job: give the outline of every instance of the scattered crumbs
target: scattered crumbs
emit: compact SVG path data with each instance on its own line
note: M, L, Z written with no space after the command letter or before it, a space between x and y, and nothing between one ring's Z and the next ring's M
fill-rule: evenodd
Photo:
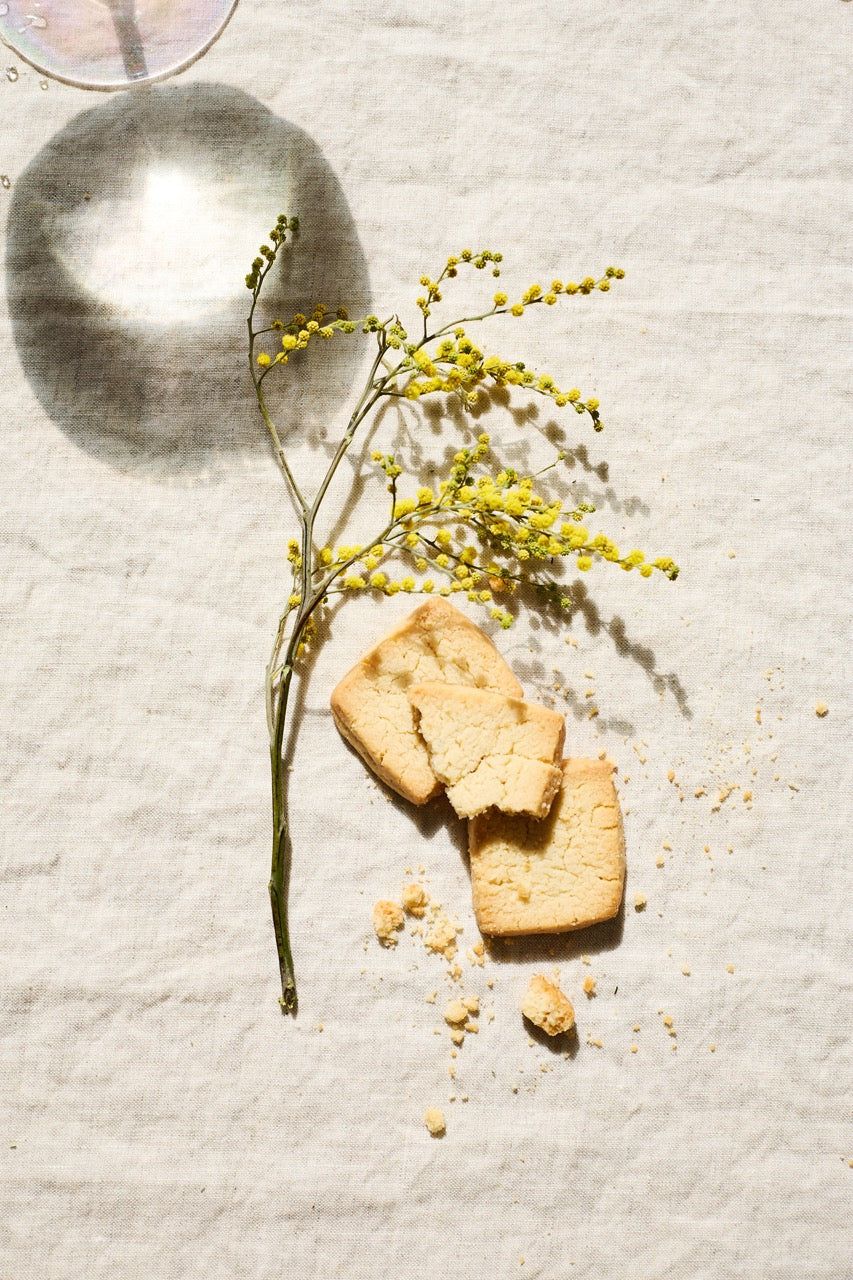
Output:
M691 971L690 967L686 965L681 965L681 973L685 976L691 976Z
M595 689L589 689L584 694L585 698L591 698L595 696Z
M742 794L742 798L745 803L747 803L751 801L753 797L753 794L751 790L744 790Z
M599 751L598 758L600 760L604 760L607 758L607 754L606 749L602 749Z
M655 864L657 868L663 868L665 865L665 859L662 854L658 854L656 859Z
M402 908L396 903L386 900L380 900L375 905L373 911L373 925L379 942L386 947L396 946L397 942L396 931L402 929L404 921Z
M729 550L731 551L728 551L728 558L732 559L736 558L736 554L733 550Z
M581 957L581 962L587 966L591 964L591 957L587 954L583 954Z
M799 787L792 782L788 782L788 788L795 792L799 792Z
M757 706L755 713L755 721L757 725L761 725L762 721L762 716L761 707Z
M826 717L828 715L829 709L828 705L822 701L815 705L815 713L817 717L822 718Z
M435 989L430 995L425 998L425 1002L429 1004L435 1004L436 1002L438 992Z
M402 905L405 912L416 917L422 917L429 901L429 896L419 882L403 885L402 894Z
M663 850L668 851L672 851L672 846L670 841L666 840L662 842L662 846Z
M465 996L461 1002L469 1014L475 1015L479 1013L479 999L475 996Z
M456 1068L455 1064L451 1062L448 1066L448 1073L451 1079L455 1079L456 1075Z
M318 1032L322 1033L324 1030L324 1024L322 1023L318 1023L316 1028Z
M596 679L595 675L589 672L584 672L584 678L588 680L594 680Z
M464 1030L466 1033L477 1034L479 1031L479 1025L477 1021L469 1020L464 1024Z
M592 705L589 709L587 718L591 720L595 718L599 715L599 711L598 706Z
M707 795L706 789L703 785L694 790L694 796L697 798Z
M730 974L734 974L734 965L729 963L726 967L726 971Z
M671 1015L665 1015L663 1018L663 1023L667 1028L671 1028L673 1025L673 1019Z
M675 780L675 774L673 770L669 770L667 774L667 780L672 784Z
M583 990L589 999L594 997L596 993L596 979L589 974L584 980L583 985Z
M450 1037L453 1043L458 1046L462 1045L464 1041L465 1035L464 1031L460 1029L454 1029L451 1033Z
M638 1051L638 1047L639 1047L636 1043L632 1043L630 1047L630 1052L635 1055Z
M709 1050L712 1054L716 1051L716 1044L715 1042L711 1042L709 1046Z
M424 1122L427 1129L431 1136L436 1137L441 1137L445 1135L446 1131L445 1117L441 1109L437 1108L429 1108L425 1113L424 1118Z
M641 892L636 892L634 898L634 910L641 913L647 907L647 899L645 894Z
M588 1036L586 1041L587 1045L591 1047L595 1047L599 1049L603 1049L603 1042L599 1038Z

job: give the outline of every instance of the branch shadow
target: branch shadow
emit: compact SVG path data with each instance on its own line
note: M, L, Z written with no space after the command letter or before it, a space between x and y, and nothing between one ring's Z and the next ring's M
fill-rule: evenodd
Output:
M81 447L116 468L163 480L221 474L238 456L269 446L259 422L246 361L248 294L242 281L261 240L281 212L300 216L299 253L282 252L268 283L263 315L287 318L319 301L361 312L371 309L367 264L342 187L317 146L303 130L275 116L248 94L222 84L202 83L147 87L81 112L40 151L17 182L8 217L6 284L14 337L24 373L48 416ZM275 404L289 435L321 434L359 372L357 345L341 341L295 365Z

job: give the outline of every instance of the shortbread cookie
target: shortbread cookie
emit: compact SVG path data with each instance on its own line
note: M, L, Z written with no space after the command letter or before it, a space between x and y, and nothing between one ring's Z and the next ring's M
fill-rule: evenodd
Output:
M527 814L541 818L547 814L562 781L562 771L555 763L561 759L565 736L565 718L558 712L486 689L464 688L434 681L411 686L407 694L418 715L418 731L425 742L432 771L447 790L447 796L459 816L471 818L492 807L511 814Z
M449 684L492 689L513 697L522 697L521 686L488 637L455 607L442 598L434 598L417 608L356 664L337 686L331 695L331 709L339 731L384 782L415 805L424 804L443 789L430 767L426 748L416 729L414 712L406 693L411 684L438 679Z
M503 936L569 931L610 919L618 912L624 888L625 860L622 820L609 761L574 759L562 761L563 783L546 819L508 817L492 811L469 822L469 843L474 911L482 933Z
M528 989L521 1003L521 1011L523 1016L550 1035L554 1036L571 1030L575 1023L574 1007L558 986L541 975L534 975L531 979Z

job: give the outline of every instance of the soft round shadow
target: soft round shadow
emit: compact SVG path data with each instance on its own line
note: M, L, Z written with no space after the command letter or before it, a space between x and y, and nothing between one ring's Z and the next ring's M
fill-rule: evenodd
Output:
M279 212L300 216L300 231L268 278L265 316L286 319L320 301L361 315L370 310L369 273L341 184L310 137L239 90L213 83L147 88L123 95L79 114L43 148L16 183L8 224L7 289L15 339L25 374L46 413L81 446L116 467L160 477L214 473L241 451L268 447L248 372L246 319L250 297L243 278ZM277 405L282 432L321 436L350 389L359 363L358 344L340 338L288 366Z

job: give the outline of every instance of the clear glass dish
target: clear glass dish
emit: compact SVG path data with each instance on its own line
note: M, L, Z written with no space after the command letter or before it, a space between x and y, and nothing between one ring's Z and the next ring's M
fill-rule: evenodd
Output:
M205 53L223 30L236 7L236 0L43 0L0 0L0 40L42 74L81 88L112 91L161 80L180 72Z

